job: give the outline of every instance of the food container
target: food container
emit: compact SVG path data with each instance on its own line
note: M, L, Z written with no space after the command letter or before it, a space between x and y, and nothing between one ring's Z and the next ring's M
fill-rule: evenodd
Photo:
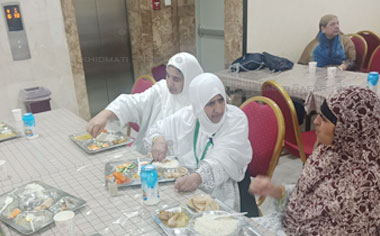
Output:
M155 221L161 228L165 233L165 234L170 236L177 235L203 235L198 233L198 232L194 230L192 225L196 218L206 214L218 215L219 214L231 214L236 212L217 199L214 199L219 206L221 210L217 211L209 211L201 212L197 213L191 210L188 206L182 205L175 205L156 209L154 213L153 212L153 217ZM158 216L161 210L171 211L175 212L178 211L182 211L191 216L189 223L186 227L180 228L171 228L167 226L160 220ZM262 236L259 230L255 229L249 222L249 218L239 215L241 216L230 216L239 221L239 225L237 231L229 235L246 236Z
M63 210L67 210L76 211L85 205L86 201L39 181L32 181L0 196L0 209L4 206L5 199L10 196L13 200L0 215L0 220L20 233L24 235L30 235L46 227L55 221L53 219L54 214ZM33 224L35 229L33 232L31 224L27 217L28 213L34 215Z
M3 141L19 137L23 136L21 134L21 133L11 126L6 123L2 122L0 122L0 142Z
M86 133L82 133L71 135L68 137L87 153L90 154L94 154L103 151L122 146L125 146L132 143L134 140L120 132L112 133L105 131L96 138L93 138L90 134Z
M105 180L106 186L108 183L107 179L111 178L117 171L123 174L118 178L119 173L115 176L116 180L120 179L118 186L120 187L141 185L141 181L140 177L141 167L150 163L152 159L144 157L140 158L128 160L123 161L123 160L107 162L105 165ZM167 169L165 168L157 168L158 176L158 182L160 183L167 182L171 182L175 181L176 177L172 175L166 174L174 171L172 168ZM187 169L183 167L177 167L176 171L181 169L182 173L188 173ZM170 176L172 178L167 178L166 176Z
M155 221L167 235L187 235L189 223L192 216L191 212L186 208L178 206L170 206L166 207L155 210L153 217ZM181 214L180 217L172 215L171 216L172 217L180 218L179 222L172 221L170 222L175 224L169 225L168 224L168 218L169 218L170 221L170 216L169 217L165 217L164 218L161 216L166 214L167 213Z

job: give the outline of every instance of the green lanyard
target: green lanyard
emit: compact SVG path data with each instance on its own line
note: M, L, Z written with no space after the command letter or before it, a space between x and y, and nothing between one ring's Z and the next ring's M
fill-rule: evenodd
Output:
M198 138L199 130L199 125L200 127L199 120L197 120L196 123L195 131L193 141L193 148L194 154L196 161L198 167L199 160L196 153L196 146ZM210 139L207 144L203 152L200 160L203 160L206 154L209 147L212 143L212 140Z

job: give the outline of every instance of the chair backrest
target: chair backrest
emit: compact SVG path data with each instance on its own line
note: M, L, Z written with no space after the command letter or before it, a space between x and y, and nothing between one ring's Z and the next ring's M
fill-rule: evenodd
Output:
M259 175L263 175L271 177L278 160L279 155L282 148L284 138L285 130L284 118L279 107L275 102L268 98L260 96L256 96L249 99L243 103L240 107L247 116L249 127L249 138L253 151L252 159L248 167L250 171L250 175L253 177Z
M166 65L162 64L160 65L152 68L152 74L155 80L158 81L162 79L165 79L166 75Z
M374 51L372 54L371 59L370 57L368 68L368 72L372 71L376 71L380 73L380 44Z
M362 72L364 61L367 55L368 47L367 43L363 37L358 34L348 34L348 35L353 42L355 46L356 56L356 62L355 69Z
M143 75L139 77L138 77L133 85L131 93L133 94L140 93L144 92L144 91L153 86L156 82L152 76L148 75ZM131 128L138 132L139 130L139 125L133 122L129 122L128 124L127 131L127 136L130 136L131 132Z
M376 34L373 32L367 30L361 31L357 32L357 34L361 35L366 41L368 46L368 49L366 57L364 61L363 68L367 70L364 71L367 72L368 70L369 60L376 47L380 45L380 37Z
M304 163L306 161L306 157L303 146L300 129L296 112L294 105L289 95L281 85L275 81L270 80L265 82L262 86L262 95L271 99L279 106L283 115L285 123L285 141L294 145L298 146L299 156Z
M247 116L249 127L249 138L253 151L252 159L248 166L250 176L254 177L258 175L263 175L271 178L278 161L283 145L285 132L284 118L278 105L272 100L266 97L261 96L257 96L249 99L243 103L240 107ZM265 198L260 198L257 202L259 206Z

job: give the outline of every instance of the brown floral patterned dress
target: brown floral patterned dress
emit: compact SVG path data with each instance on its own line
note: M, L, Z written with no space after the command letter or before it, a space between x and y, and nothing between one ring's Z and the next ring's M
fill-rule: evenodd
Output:
M369 89L356 87L348 87L342 91L334 93L327 98L327 104L337 118L337 122L334 132L333 145L320 145L308 159L296 186L289 200L283 220L284 231L289 235L380 235L380 108L380 98Z

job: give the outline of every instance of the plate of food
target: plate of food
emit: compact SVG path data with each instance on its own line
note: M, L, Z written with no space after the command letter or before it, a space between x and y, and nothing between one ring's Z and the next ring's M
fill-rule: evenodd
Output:
M132 143L133 139L127 136L120 132L113 133L106 130L104 130L101 134L94 138L88 133L81 133L69 136L69 138L86 152L90 154L96 153L117 147L124 146Z
M20 233L24 235L30 235L46 227L54 222L53 217L55 213L65 210L77 211L87 203L84 200L53 187L39 181L32 181L0 196L0 220Z
M3 141L19 137L23 136L21 134L21 133L11 126L3 122L0 122L0 141Z
M114 178L119 187L128 186L132 186L141 185L140 175L141 167L151 163L152 159L145 157L141 158L133 159L124 161L123 160L107 162L105 165L105 180L107 184L110 179ZM188 169L180 166L174 167L173 162L168 166L171 168L165 168L165 166L157 167L157 163L153 162L152 164L156 166L160 183L165 182L170 182L181 176L188 174ZM177 163L179 161L175 160Z
M183 207L177 206L170 206L159 209L157 209L154 213L154 219L156 222L162 229L167 235L186 235L190 219L192 216L191 212L187 209Z
M211 236L227 236L238 235L238 234L242 227L241 221L238 217L231 215L231 213L224 211L204 211L193 216L189 224L189 229L192 233L192 235Z

